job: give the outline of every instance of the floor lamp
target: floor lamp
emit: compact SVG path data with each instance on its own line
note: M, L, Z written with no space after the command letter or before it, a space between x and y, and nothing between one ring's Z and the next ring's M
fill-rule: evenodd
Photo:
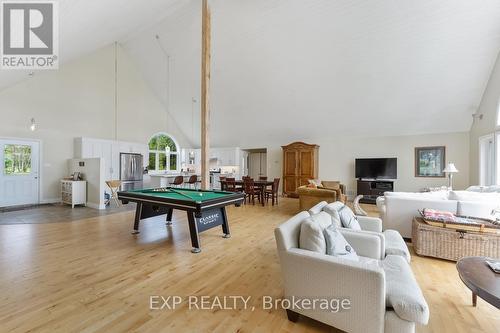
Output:
M455 166L454 163L448 163L448 164L444 170L443 171L443 172L448 174L448 186L452 191L453 185L453 174L459 172Z

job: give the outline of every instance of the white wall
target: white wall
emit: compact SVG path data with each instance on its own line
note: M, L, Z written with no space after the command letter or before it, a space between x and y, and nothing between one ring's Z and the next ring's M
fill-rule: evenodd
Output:
M42 179L41 202L48 202L60 200L59 179L69 174L67 160L73 157L73 138L81 136L146 143L153 134L162 131L166 131L175 137L181 146L188 146L188 142L183 134L167 114L164 106L144 82L125 52L118 46L117 105L116 138L115 134L115 64L115 47L111 45L64 65L58 71L44 71L36 72L34 78L29 78L15 85L0 91L0 137L36 138L42 140L42 152L41 175ZM29 130L29 121L34 116L39 127L34 133Z
M454 162L460 172L454 176L454 189L466 189L469 185L469 132L458 132L456 133L423 135L413 136L383 137L350 138L346 137L336 138L327 138L311 140L297 140L320 145L319 152L319 173L320 179L331 180L339 180L346 185L349 191L356 191L356 183L354 171L354 158L385 157L398 157L398 179L395 183L395 191L417 191L425 187L447 185L447 178L422 178L414 176L414 148L429 146L446 146L446 162ZM280 146L268 146L268 174L269 178L278 177L282 178L282 151ZM286 141L283 145L290 143Z
M470 132L470 180L471 184L479 184L479 137L492 133L496 130L497 118L497 113L499 108L500 90L500 57L498 57L485 90L480 106L478 109L477 114L483 114L483 119L475 119Z

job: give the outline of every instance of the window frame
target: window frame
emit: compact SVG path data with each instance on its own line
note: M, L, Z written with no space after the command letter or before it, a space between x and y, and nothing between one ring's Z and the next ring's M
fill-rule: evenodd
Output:
M497 131L500 130L500 97L497 103L496 118L496 124L495 122L496 126L495 127Z
M148 142L148 172L151 174L163 174L171 172L179 172L180 162L180 152L181 148L176 139L171 135L165 132L158 132L151 136ZM152 139L159 136L165 136L169 138L175 145L176 151L171 151L167 154L165 150L150 149L150 143ZM165 154L165 170L159 170L160 162L160 154ZM149 159L151 154L155 154L155 169L150 169ZM171 169L170 164L172 154L176 156L176 162L175 169Z

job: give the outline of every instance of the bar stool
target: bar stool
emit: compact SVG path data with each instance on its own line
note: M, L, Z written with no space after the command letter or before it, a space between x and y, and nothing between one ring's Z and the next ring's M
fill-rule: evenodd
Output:
M106 185L108 186L111 191L111 197L106 204L108 204L112 199L116 203L117 207L120 207L121 206L120 202L118 198L117 192L118 192L121 186L122 182L121 180L112 180L108 181L105 181Z
M198 176L196 175L191 175L188 181L188 183L191 189L192 188L197 189L198 181Z
M184 180L184 177L182 176L177 176L175 177L173 182L169 183L169 185L173 187L177 187L183 184Z

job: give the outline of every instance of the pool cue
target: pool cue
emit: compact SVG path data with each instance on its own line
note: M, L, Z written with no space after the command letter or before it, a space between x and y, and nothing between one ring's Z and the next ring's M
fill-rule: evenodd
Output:
M193 198L188 195L181 192L182 191L175 190L172 188L170 188L170 192L171 191L178 194L183 196L191 200L193 200Z

